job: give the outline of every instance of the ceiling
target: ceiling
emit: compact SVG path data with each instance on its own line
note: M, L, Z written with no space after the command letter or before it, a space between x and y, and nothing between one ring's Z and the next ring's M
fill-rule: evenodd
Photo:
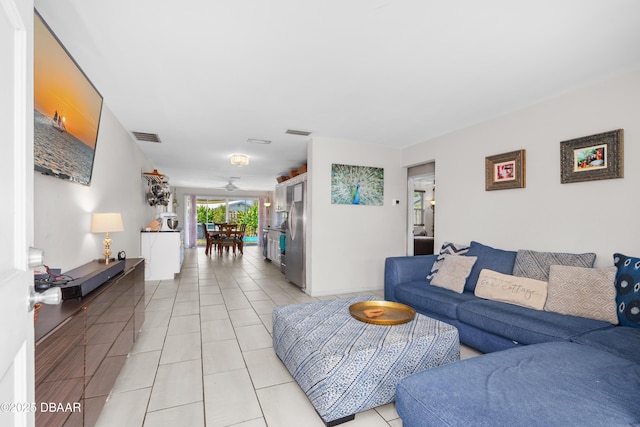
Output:
M127 130L158 134L162 143L136 142L162 173L169 175L173 186L205 188L223 187L230 176L241 177L234 183L243 190L272 191L277 177L306 162L307 144L314 137L341 139L389 147L406 147L600 81L640 69L640 0L396 0L187 0L182 2L162 0L54 1L36 0L34 5L104 97L105 104ZM248 154L251 164L240 168L229 165L229 155L238 152ZM285 134L287 128L312 132L308 137ZM249 139L270 140L270 144L250 144Z

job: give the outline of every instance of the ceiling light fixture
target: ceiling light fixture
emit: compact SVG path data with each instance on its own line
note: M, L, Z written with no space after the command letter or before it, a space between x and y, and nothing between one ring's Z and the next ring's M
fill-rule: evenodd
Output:
M235 154L231 155L230 160L231 164L235 166L245 166L249 164L249 158L247 155L243 154Z

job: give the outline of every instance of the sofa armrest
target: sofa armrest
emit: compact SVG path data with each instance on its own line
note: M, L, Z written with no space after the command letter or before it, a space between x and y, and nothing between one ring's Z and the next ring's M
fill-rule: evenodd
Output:
M412 256L390 257L386 259L385 264L384 292L385 300L392 301L396 301L395 296L395 286L399 284L404 283L422 280L426 281L426 277L430 272L433 265L437 259L437 255L425 255L421 256Z

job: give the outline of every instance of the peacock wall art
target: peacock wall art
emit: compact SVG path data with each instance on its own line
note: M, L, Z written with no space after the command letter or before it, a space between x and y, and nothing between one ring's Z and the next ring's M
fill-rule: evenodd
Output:
M331 169L331 204L338 204L363 205L370 205L379 206L383 205L384 187L384 168L338 164L332 164Z

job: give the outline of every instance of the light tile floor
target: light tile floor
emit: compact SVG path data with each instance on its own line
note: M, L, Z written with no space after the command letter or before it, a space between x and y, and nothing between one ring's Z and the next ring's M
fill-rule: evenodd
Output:
M275 265L265 262L258 247L246 247L244 256L229 255L206 257L202 248L186 250L182 270L175 280L146 282L146 318L141 332L118 378L97 423L101 427L209 426L264 427L320 427L324 425L305 395L273 351L271 337L272 326L271 311L278 305L309 302L354 295L350 294L312 298L287 281ZM355 420L341 425L345 427L403 426L394 405L388 404L356 415ZM462 358L478 354L467 348L462 348Z

